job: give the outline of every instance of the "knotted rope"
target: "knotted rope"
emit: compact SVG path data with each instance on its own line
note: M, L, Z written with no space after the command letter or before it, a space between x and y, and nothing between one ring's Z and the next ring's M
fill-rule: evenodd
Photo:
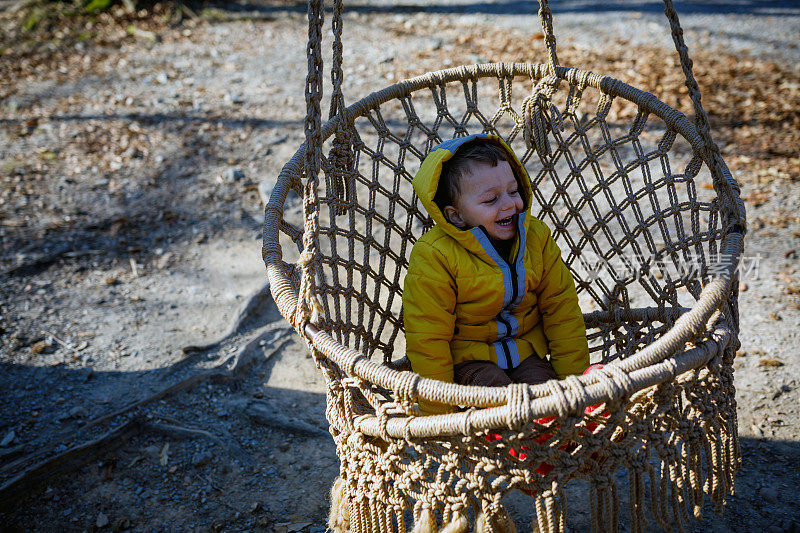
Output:
M740 196L740 189L738 184L729 173L724 172L725 167L719 148L711 137L709 120L701 102L701 92L693 74L693 62L689 55L688 48L683 38L683 31L672 0L664 0L665 8L665 14L669 22L673 41L679 56L680 62L685 78L685 83L692 101L695 113L694 123L703 141L707 159L712 173L714 187L722 201L726 203L726 208L722 210L725 215L729 217L729 228L735 228L735 231L742 233L746 232L746 217L744 203Z
M313 314L319 310L319 305L316 300L315 279L317 269L319 248L319 208L318 185L322 157L321 112L321 102L323 90L322 30L324 19L324 0L308 0L308 44L307 48L308 70L305 87L306 101L306 115L304 126L306 140L305 146L304 172L306 179L303 197L304 226L303 241L303 251L298 262L301 272L297 310L292 318L293 325L297 331L304 332L306 324L310 322Z
M331 80L333 89L329 114L329 120L337 118L337 125L332 147L328 159L331 177L330 187L337 202L334 208L334 213L340 215L345 213L348 205L354 200L355 186L353 178L354 154L353 145L355 132L348 118L342 86L344 76L342 67L343 63L343 46L342 41L343 19L343 0L334 0L332 23L332 31L334 36L331 75Z

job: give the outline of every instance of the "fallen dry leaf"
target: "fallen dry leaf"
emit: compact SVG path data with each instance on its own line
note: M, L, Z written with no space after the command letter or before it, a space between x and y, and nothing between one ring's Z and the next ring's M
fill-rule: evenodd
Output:
M169 456L169 447L170 449L169 443L165 443L160 453L160 463L162 466L166 466L168 462Z
M779 367L783 366L783 362L777 359L773 358L764 358L759 361L758 366L763 367Z
M51 347L52 344L48 341L39 341L31 346L30 352L35 355L43 353L46 350Z

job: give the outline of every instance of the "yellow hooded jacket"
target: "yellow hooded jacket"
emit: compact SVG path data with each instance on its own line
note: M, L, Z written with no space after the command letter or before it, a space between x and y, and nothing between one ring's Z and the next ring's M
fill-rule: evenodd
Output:
M480 134L450 140L437 146L426 158L413 181L414 190L436 225L415 243L410 256L408 271L404 281L403 304L408 357L415 372L425 377L453 383L453 365L467 361L484 360L495 362L503 369L514 368L529 356L550 357L552 365L559 378L583 372L589 364L588 346L585 327L573 279L561 258L561 253L546 225L526 211L517 216L518 231L508 261L498 253L482 227L462 230L448 222L434 200L443 164L465 143L480 137L496 143L509 154L509 162L520 182L522 195L528 210L532 203L532 189L526 169L502 139L493 135ZM445 406L421 402L422 412L446 412Z

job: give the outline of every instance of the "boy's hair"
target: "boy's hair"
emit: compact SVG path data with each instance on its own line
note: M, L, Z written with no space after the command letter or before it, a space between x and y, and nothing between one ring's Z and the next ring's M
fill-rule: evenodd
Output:
M453 157L443 163L439 181L434 199L435 204L442 210L447 206L452 206L454 200L460 193L460 181L463 176L472 172L472 165L477 162L490 164L495 167L499 161L509 161L510 156L501 146L485 139L476 139L465 144L457 150ZM515 170L515 177L519 182L519 178Z

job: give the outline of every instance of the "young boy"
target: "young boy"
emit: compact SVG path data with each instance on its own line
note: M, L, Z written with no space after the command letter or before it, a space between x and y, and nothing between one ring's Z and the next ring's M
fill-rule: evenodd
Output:
M426 158L412 183L418 196L436 225L413 246L404 285L403 304L408 357L414 371L424 377L467 385L502 386L515 382L535 384L583 372L590 365L586 333L574 283L547 226L529 214L533 194L527 171L508 146L498 136L481 134L448 140L435 148ZM446 405L420 402L423 414L447 413Z

